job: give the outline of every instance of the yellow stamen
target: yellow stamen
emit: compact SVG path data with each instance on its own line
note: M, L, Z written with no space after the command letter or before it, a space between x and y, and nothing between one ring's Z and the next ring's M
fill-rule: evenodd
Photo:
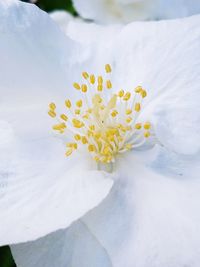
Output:
M76 102L76 106L80 108L81 107L82 107L83 102L81 101L83 100L80 100Z
M56 108L56 107L55 103L51 103L50 102L49 107L51 110L55 110Z
M83 84L81 87L82 92L85 93L87 92L87 88L88 89L86 84Z
M138 112L140 111L141 107L140 103L136 103L135 106L135 111Z
M67 114L62 114L57 117L57 108L55 103L50 103L48 113L52 118L56 118L58 123L51 127L58 133L67 135L67 139L72 132L72 141L66 144L67 149L65 155L69 156L81 146L86 148L92 155L92 157L95 161L107 164L115 161L115 159L119 153L123 153L141 145L146 142L145 138L148 138L152 134L153 128L149 122L142 123L138 122L139 114L143 100L147 94L145 90L140 86L136 87L133 93L120 89L116 95L114 91L110 94L107 92L104 98L104 88L112 89L112 82L107 74L111 72L112 70L110 65L106 63L105 68L106 73L105 76L91 74L90 76L87 71L82 72L82 78L83 82L73 84L73 87L79 91L80 95L80 99L72 104L71 99L65 100L65 106L69 109ZM91 88L91 92L87 91ZM134 114L136 110L138 114ZM82 91L85 95L83 96Z
M89 78L89 74L86 72L82 72L82 75L84 79L88 79Z
M81 88L79 84L78 83L74 83L73 85L75 89L80 90Z
M123 98L124 101L128 101L130 99L131 95L131 94L132 93L129 92L125 93L125 94Z
M90 82L91 84L95 84L95 77L92 73L92 75L90 75Z
M126 115L130 115L132 112L132 110L131 109L127 109L126 111Z
M71 108L71 101L69 99L65 101L65 104L67 108Z
M110 80L108 80L107 79L106 84L107 89L111 89L112 88L112 84Z
M135 129L140 130L142 128L142 124L140 123L136 123L135 125Z
M152 127L151 126L150 122L146 122L143 127L144 127L144 129L148 130Z
M50 115L53 119L54 118L56 117L56 113L52 110L49 110L51 111L48 111L49 117Z
M79 120L75 119L73 119L72 122L74 127L77 128L82 128L84 125L84 123Z
M98 76L98 84L102 85L103 83L103 77L102 76Z
M68 118L65 114L61 114L60 117L62 120L67 121L68 119Z
M108 64L106 64L105 67L106 72L109 73L112 71L111 66Z

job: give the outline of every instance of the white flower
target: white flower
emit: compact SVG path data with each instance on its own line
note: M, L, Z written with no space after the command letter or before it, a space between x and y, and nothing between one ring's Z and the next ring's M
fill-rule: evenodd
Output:
M111 23L125 23L130 22L136 20L143 20L166 19L182 17L200 13L200 2L197 0L189 0L191 1L183 0L120 0L84 0L86 1L78 0L73 0L76 9L80 15L84 18L93 20L104 24Z
M198 52L200 40L199 16L175 21L130 24L113 30L98 26L96 38L80 38L77 43L71 41L51 22L46 14L42 13L36 8L22 3L10 5L0 5L0 33L1 37L0 52L1 59L0 72L0 89L1 97L0 116L3 145L4 154L8 149L3 165L0 165L0 244L23 242L41 237L56 230L58 231L36 241L12 246L12 252L19 267L67 266L80 267L169 267L198 266L200 261L199 251L200 243L199 225L200 221L199 204L200 179L199 174L200 124L199 95L200 59ZM141 129L141 139L146 140L142 146L134 149L135 139L132 146L122 147L127 152L114 154L105 149L102 160L99 151L80 143L77 135L77 150L74 139L74 132L77 128L81 137L90 132L83 132L87 119L72 122L74 127L70 127L73 109L69 112L64 106L67 99L75 103L83 96L87 97L77 104L77 109L85 111L84 106L87 101L91 104L93 99L90 121L94 124L100 123L101 136L96 136L111 145L117 134L112 131L105 135L105 130L113 128L116 119L120 116L122 126L126 125L124 110L127 101L113 97L121 88L125 91L130 91L132 96L137 85L141 85L138 96L145 96L136 123L150 122L152 127L146 126ZM83 86L78 91L72 87L79 89L79 85L87 82L88 74L95 74L95 84L102 85L102 79L96 77L101 72L103 80L112 80L112 89L91 88ZM53 136L50 127L54 122L47 115L49 103L51 117L57 117L64 112L69 118L60 125L60 118L55 129L66 133ZM106 114L101 113L96 93L101 94L105 102L110 104ZM155 139L142 139L146 130L155 135ZM7 132L12 145L8 144L5 134ZM113 160L112 172L107 172L107 167L111 166ZM121 136L127 145L127 138L121 132ZM117 111L116 117L112 117L113 108ZM99 122L99 118L104 118L107 126L103 127L104 120ZM90 75L90 86L94 81L94 77ZM104 68L108 61L112 67L112 73L108 65ZM137 130L126 129L127 134ZM94 136L87 136L89 143ZM85 26L84 32L92 28ZM99 163L99 171L94 157ZM103 201L97 208L91 209ZM67 150L69 157L64 156ZM113 181L114 185L109 194ZM79 79L83 70L83 77ZM67 108L71 104L67 101ZM70 227L64 230L71 223Z
M56 10L56 11L51 12L50 15L53 20L58 24L63 31L67 34L68 30L68 26L70 22L71 22L75 21L80 22L78 21L83 22L81 18L76 17L72 16L69 12Z
M78 51L76 45L60 32L59 28L50 20L48 15L41 11L35 6L16 1L0 2L0 29L1 41L0 54L1 58L0 91L1 98L0 105L0 135L2 139L0 145L1 150L0 175L0 208L1 212L0 239L0 245L31 240L35 239L59 228L64 228L98 204L108 193L113 183L106 173L88 169L87 162L77 161L76 157L66 160L64 156L64 148L61 141L54 142L54 138L50 133L50 125L47 118L47 110L48 102L59 92L64 95L67 90L68 79L70 78L72 62L76 65ZM83 51L79 58L80 63L87 55ZM5 136L10 136L11 144Z

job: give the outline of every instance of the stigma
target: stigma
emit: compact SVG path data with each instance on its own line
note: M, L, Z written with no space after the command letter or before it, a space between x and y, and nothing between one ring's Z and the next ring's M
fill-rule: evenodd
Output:
M50 103L48 114L57 122L51 127L59 134L66 135L66 139L71 138L66 144L66 156L70 156L74 152L80 148L85 147L87 151L96 162L105 163L109 163L114 162L117 156L121 154L139 147L143 145L152 133L152 127L150 121L143 122L137 121L142 108L143 100L147 95L147 93L142 86L138 86L131 91L125 91L121 89L116 90L113 86L111 81L112 69L110 65L106 63L103 75L97 75L91 74L86 71L82 72L82 83L74 82L73 88L79 92L80 98L74 102L70 99L65 99L64 103L66 112L60 114L54 102Z

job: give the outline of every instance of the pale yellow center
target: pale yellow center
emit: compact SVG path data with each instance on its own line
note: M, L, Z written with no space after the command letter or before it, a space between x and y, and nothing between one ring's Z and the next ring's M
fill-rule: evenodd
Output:
M70 99L65 99L65 106L67 110L66 114L58 114L56 106L54 103L50 103L48 114L58 122L53 127L54 130L61 134L68 133L72 133L72 141L66 144L66 156L69 156L81 146L86 146L87 150L95 161L103 163L107 163L114 162L117 155L123 153L136 147L141 146L150 135L151 125L149 122L142 123L138 122L138 117L142 107L142 101L147 95L146 91L140 86L136 87L132 92L128 92L121 89L116 94L116 89L113 93L113 86L110 77L112 70L110 65L106 63L105 70L105 75L96 75L85 72L82 73L83 83L74 83L73 87L80 92L80 99L73 104ZM105 90L109 90L109 92L105 92Z

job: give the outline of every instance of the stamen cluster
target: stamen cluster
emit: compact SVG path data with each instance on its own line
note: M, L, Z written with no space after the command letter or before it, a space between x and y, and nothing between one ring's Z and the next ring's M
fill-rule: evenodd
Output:
M80 99L73 104L69 98L65 100L66 113L59 114L56 107L55 103L50 103L48 114L59 122L53 125L53 130L61 134L71 135L72 142L66 143L66 156L69 156L83 144L96 162L107 163L114 162L117 155L123 153L136 147L141 146L150 135L151 125L149 122L142 123L138 122L138 117L142 107L142 100L146 97L147 93L141 86L137 86L132 92L120 90L116 93L112 93L113 86L110 78L112 70L110 64L105 64L105 75L99 76L85 72L82 73L83 82L82 84L75 82L73 85L74 89L79 91L81 96ZM110 92L105 94L105 90L110 90Z

